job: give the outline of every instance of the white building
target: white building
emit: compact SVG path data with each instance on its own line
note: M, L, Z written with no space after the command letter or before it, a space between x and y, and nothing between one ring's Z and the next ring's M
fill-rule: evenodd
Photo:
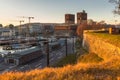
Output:
M34 33L34 32L38 33L42 33L42 28L41 30L42 25L38 23L34 24L31 24L29 28L30 32L30 33Z
M29 27L29 32L31 33L35 33L33 32L38 33L44 33L45 31L49 31L50 32L54 31L54 24L50 23L30 23L30 27L29 24L25 24L21 26L23 27L21 27L23 33L27 33L28 29L28 25Z
M0 36L9 37L15 36L15 29L5 28L0 28Z

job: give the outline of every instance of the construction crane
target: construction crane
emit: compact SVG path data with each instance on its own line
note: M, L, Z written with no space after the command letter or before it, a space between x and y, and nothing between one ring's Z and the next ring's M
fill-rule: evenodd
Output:
M13 22L19 22L18 33L20 37L21 34L21 30L22 32L21 27L21 23L25 21L23 20L10 20Z
M29 20L27 28L27 35L25 36L29 37L30 35L30 31L29 31L31 20L32 19L34 19L34 17L29 17L23 16L20 18L27 18Z
M18 21L20 22L19 30L19 34L20 36L22 32L21 23L25 21L23 20Z

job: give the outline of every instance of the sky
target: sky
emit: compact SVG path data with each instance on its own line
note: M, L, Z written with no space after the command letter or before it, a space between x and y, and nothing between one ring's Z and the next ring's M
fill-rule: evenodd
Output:
M114 23L115 21L118 17L114 17L114 14L112 12L114 9L115 5L112 4L107 1L109 0L0 0L0 24L7 25L11 23L12 24L17 25L20 23L17 21L21 20L25 20L24 24L25 23L29 22L27 21L29 20L21 18L21 16L31 16L35 17L31 22L49 23L64 23L64 15L67 13L75 14L75 16L77 12L82 12L80 11L85 10L88 14L88 19L92 19L96 21L106 20L105 21L105 22L110 23Z

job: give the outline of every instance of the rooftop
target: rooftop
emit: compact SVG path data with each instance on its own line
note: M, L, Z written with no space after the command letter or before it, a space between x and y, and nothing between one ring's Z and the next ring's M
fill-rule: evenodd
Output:
M38 47L30 47L32 48L27 48L20 51L17 51L12 54L9 54L5 57L10 58L19 58L24 55L29 54L36 51L40 50L40 48Z

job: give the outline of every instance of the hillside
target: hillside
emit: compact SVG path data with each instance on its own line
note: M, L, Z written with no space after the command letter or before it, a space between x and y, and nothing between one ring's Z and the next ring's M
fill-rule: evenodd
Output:
M101 38L103 41L110 43L118 47L120 47L120 35L109 34L107 33L94 32L92 32L88 33L93 35L93 36Z
M69 57L64 58L55 65L59 66L61 67L57 67L53 68L52 67L43 69L38 69L26 72L13 72L5 73L0 75L0 80L120 80L120 60L119 56L113 57L107 60L107 58L104 59L104 56L103 58L98 55L99 54L91 53L87 52L81 48L78 51L79 55L78 53L79 56L77 60L77 62L74 61L76 61L74 57L76 56L72 55L67 56ZM109 42L109 43L118 47L120 43L119 40L119 35L112 35L108 36L109 34L99 33L90 33L90 35L101 38L103 40L104 38L104 41ZM92 37L93 39L94 41L94 39L98 40L97 39ZM92 40L92 39L88 39L88 40ZM105 46L104 48L106 48ZM101 52L103 52L102 50ZM102 55L104 55L103 53ZM100 50L100 47L99 48Z
M75 65L72 66L72 65L65 66L61 68L46 68L42 70L34 70L27 72L13 72L7 73L0 75L0 80L96 80L100 79L105 80L113 80L120 79L120 59L112 59L111 61L99 63L98 64L90 63L84 64L86 63L79 63Z
M93 53L84 53L86 54L82 54L78 59L77 64L68 65L61 67L56 68L52 68L38 69L26 72L13 72L5 73L1 75L0 76L0 80L99 80L97 79L102 80L114 80L118 79L119 80L120 78L120 59L118 58L114 58L108 61L102 61L104 60L95 54ZM59 62L63 61L61 62L66 61L62 64L66 64L65 62L69 63L68 62L68 60L71 56L71 54L69 58L64 58L64 61L63 59ZM74 63L73 61L72 63Z

